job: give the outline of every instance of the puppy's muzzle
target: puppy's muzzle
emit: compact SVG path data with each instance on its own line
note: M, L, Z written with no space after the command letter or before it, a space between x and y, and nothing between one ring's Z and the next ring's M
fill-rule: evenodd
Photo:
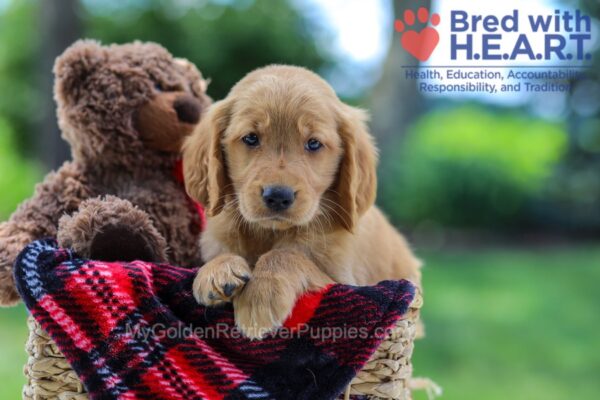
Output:
M268 209L278 212L286 210L291 207L294 202L295 198L295 193L292 188L285 186L268 186L263 188L262 192L262 196L264 203Z

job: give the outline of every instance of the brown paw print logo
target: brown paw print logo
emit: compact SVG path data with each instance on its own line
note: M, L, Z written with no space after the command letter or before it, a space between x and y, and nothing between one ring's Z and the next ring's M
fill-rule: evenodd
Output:
M396 20L394 25L396 31L402 33L400 40L403 48L410 54L421 61L425 61L429 58L439 42L439 35L437 31L434 27L440 23L440 18L439 14L435 13L430 16L429 10L424 7L420 7L417 11L417 18L420 23L427 24L429 21L433 27L427 26L421 30L417 31L411 28L416 23L415 15L412 10L406 10L403 16L403 20Z

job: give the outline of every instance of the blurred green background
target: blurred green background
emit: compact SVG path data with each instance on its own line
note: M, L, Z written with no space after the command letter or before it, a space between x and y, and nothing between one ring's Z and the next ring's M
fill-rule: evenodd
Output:
M553 99L552 112L548 112L544 95L500 102L488 97L422 97L413 81L405 80L399 66L415 64L401 49L392 24L405 10L430 5L430 1L352 0L242 0L163 1L157 0L64 0L60 1L0 0L0 125L0 220L5 220L48 170L58 167L68 156L68 149L59 137L52 97L52 62L75 39L88 36L109 43L139 39L159 42L177 56L191 59L210 80L209 93L215 100L224 97L231 86L251 69L274 62L308 66L328 79L345 101L371 110L371 126L381 149L379 205L409 238L426 265L424 272L426 338L418 343L415 352L416 375L430 377L443 387L445 399L591 399L600 397L600 298L596 286L600 279L600 81L597 63L586 78L572 82L572 90ZM20 398L27 312L21 307L0 310L0 399ZM598 1L535 1L551 7L580 7L594 17L597 30L600 7ZM593 63L599 59L597 44Z

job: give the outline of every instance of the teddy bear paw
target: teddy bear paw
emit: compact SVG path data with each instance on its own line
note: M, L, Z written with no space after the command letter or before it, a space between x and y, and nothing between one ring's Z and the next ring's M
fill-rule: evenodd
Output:
M85 258L106 261L128 261L139 260L155 262L167 262L167 246L166 242L153 225L149 217L146 213L129 202L113 196L107 196L103 198L95 198L83 202L75 214L68 216L64 216L59 220L58 241L60 246L70 248Z

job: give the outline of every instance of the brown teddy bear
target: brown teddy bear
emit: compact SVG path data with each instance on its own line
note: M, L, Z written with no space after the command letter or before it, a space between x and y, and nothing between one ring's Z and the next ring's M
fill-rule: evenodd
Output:
M189 62L175 58L159 45L139 42L121 45L101 46L97 41L77 41L57 59L54 69L55 79L55 96L58 106L58 118L63 137L71 146L72 158L58 170L47 175L42 183L37 185L33 197L23 202L7 222L0 224L0 305L11 305L18 301L12 274L12 265L21 248L33 240L45 237L56 237L59 220L62 216L59 243L64 246L74 247L83 256L107 261L141 259L149 261L164 261L183 266L190 266L200 263L199 238L202 220L201 209L187 197L178 168L179 151L183 140L198 123L203 110L210 106L210 98L205 95L206 83L198 70Z

